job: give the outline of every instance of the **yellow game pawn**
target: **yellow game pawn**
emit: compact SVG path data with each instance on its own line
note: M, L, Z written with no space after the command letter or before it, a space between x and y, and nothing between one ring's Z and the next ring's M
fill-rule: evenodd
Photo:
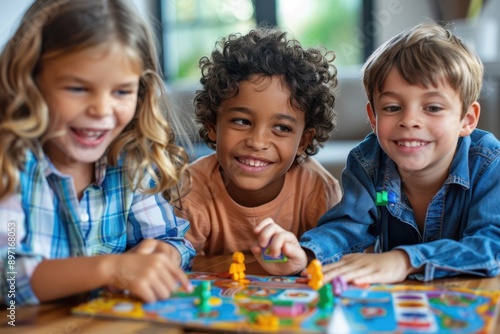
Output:
M322 267L320 261L316 259L315 259L310 262L310 263L306 269L306 270L309 275L309 280L308 284L311 288L315 290L319 290L323 285L323 278Z
M244 262L245 258L243 253L239 252L234 252L232 258L233 262L230 266L229 271L229 273L234 281L240 281L244 280L245 276L245 272L246 268Z
M255 318L256 325L257 325L259 329L264 330L271 331L275 331L279 329L279 318L276 316L272 314L258 314Z

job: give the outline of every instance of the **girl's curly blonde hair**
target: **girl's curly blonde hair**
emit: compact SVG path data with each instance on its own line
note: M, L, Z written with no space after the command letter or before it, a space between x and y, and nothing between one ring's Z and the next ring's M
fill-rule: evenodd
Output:
M157 58L156 46L151 29L125 0L89 0L81 1L59 0L36 0L25 14L18 29L6 45L0 56L0 166L2 174L0 185L0 199L17 190L19 181L19 170L23 168L25 150L30 149L36 153L37 147L49 136L46 132L50 120L47 106L36 83L41 59L48 56L53 57L112 42L121 43L142 67L136 112L134 118L108 148L108 162L115 166L122 155L131 184L139 188L147 171L156 183L154 187L140 190L149 193L161 192L167 196L170 189L176 185L187 164L188 158L183 148L176 145L174 132L168 119L174 116L167 97Z

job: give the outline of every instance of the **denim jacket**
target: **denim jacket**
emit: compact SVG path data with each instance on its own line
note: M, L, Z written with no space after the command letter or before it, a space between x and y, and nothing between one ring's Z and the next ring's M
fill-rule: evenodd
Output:
M374 133L370 134L350 152L342 177L344 192L343 199L321 217L317 227L303 234L300 240L301 246L312 251L322 263L337 262L344 254L360 252L374 243L376 251L381 251L381 210L387 210L389 219L386 238L390 249L400 249L408 253L412 267L425 269L420 273L409 277L426 281L436 278L461 274L472 274L482 276L497 276L500 272L500 142L490 133L476 129L471 135L459 139L456 152L445 183L432 199L427 210L423 233L419 232L411 206L404 193L396 165L382 150ZM376 206L376 193L383 190L395 193L395 203L384 206Z

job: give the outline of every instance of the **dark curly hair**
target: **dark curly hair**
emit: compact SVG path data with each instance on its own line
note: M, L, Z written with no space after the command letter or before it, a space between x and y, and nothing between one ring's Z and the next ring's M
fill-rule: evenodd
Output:
M314 128L316 132L314 138L305 150L305 157L316 154L325 141L329 139L330 135L336 124L337 115L334 109L337 80L337 69L332 63L335 58L333 51L328 51L323 47L304 49L298 40L289 37L287 33L275 28L257 27L245 35L237 33L218 40L211 54L211 59L205 56L200 59L199 64L202 74L200 81L203 89L197 91L194 100L197 123L203 125L199 130L200 135L210 148L215 149L217 144L209 139L207 131L208 126L215 126L218 111L222 101L234 97L239 92L239 83L250 79L252 75L273 76L281 76L283 82L291 92L290 101L292 105L305 113L305 129Z

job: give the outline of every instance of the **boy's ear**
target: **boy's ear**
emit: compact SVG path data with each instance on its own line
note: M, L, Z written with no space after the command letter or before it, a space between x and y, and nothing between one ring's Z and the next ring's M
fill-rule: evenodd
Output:
M303 154L307 147L311 142L316 132L314 128L308 128L310 129L305 129L302 135L296 155L299 156Z
M205 126L209 138L212 142L216 142L217 135L216 134L216 126L212 124L210 124Z
M462 122L462 126L460 132L460 136L465 137L463 136L468 136L469 134L473 132L474 129L476 129L479 119L480 113L480 104L476 101L472 103L467 112L463 118Z
M366 109L367 115L369 119L370 125L372 129L372 130L376 135L376 118L375 113L372 108L369 102L366 105Z

